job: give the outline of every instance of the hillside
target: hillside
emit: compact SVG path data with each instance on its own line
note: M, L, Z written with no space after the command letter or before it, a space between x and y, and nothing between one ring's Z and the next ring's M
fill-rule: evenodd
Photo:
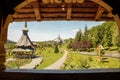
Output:
M9 40L7 40L6 44L15 44L16 42Z

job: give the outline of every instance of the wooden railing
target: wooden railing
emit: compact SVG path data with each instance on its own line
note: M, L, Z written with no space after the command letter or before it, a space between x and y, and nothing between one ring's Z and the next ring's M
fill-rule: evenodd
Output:
M0 80L120 80L120 69L98 69L82 70L28 70L20 69L22 70L18 69L6 69L5 71L1 72L0 73Z

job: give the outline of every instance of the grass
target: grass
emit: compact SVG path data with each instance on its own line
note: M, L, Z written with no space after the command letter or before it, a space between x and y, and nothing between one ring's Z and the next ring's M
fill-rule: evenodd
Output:
M7 69L8 68L18 68L23 65L30 63L32 60L30 59L18 59L14 60L11 60L5 63Z
M68 56L66 61L65 62L63 67L61 68L63 69L67 70L66 69L68 70L73 69L94 69L109 68L119 68L120 66L120 60L116 58L112 58L104 57L103 58L102 62L98 62L98 57L96 56L92 56L80 54L76 53L78 52L71 51Z
M59 49L59 53L54 53L54 48L50 47L47 47L45 48L40 51L39 50L37 51L41 53L39 54L42 56L43 62L36 68L38 69L42 69L52 64L62 57L64 52Z
M119 68L120 67L120 63L119 59L113 58L103 57L103 58L102 62L97 62L97 58L98 57L94 56L91 58L94 60L90 62L91 68Z

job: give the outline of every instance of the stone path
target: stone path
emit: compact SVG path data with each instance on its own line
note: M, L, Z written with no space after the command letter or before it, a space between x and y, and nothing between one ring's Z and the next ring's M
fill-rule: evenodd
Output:
M64 51L65 53L64 54L62 58L61 58L53 64L43 69L60 69L60 68L63 64L67 57L68 52L65 50Z
M120 54L116 52L114 53L107 53L103 55L103 57L107 57L116 58L120 58ZM80 54L84 54L88 55L97 56L97 53L95 52L79 52Z
M11 61L12 59L12 61L17 59L10 58L5 60L7 61L5 62Z
M21 66L20 65L20 69L35 69L37 65L39 65L40 64L42 60L41 57L36 58L32 59L32 62L28 64Z

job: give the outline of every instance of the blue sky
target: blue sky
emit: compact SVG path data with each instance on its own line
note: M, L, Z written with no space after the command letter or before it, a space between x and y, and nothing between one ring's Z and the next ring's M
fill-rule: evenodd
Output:
M29 30L28 34L31 40L34 41L44 41L51 40L55 39L58 35L59 33L61 37L61 38L65 39L70 38L74 38L76 33L76 31L80 30L78 29L84 30L85 26L89 27L87 28L89 29L94 26L102 24L104 22L100 22L96 21L98 22L86 21L43 21L39 22L33 21L35 22L27 22L27 25ZM21 36L22 34L22 30L24 26L25 22L13 22L9 24L8 33L8 39L14 41L16 41L17 42Z

